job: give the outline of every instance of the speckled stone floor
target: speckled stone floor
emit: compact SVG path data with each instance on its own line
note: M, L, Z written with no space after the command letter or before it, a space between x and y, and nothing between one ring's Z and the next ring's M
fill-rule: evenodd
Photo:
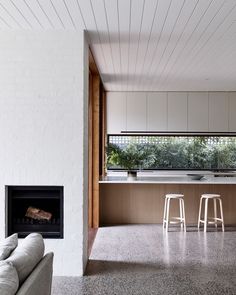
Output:
M213 230L207 233L199 232L194 228L189 228L187 233L180 232L177 228L166 234L160 225L126 225L124 226L104 227L99 229L91 254L86 276L74 278L70 277L55 277L53 281L53 295L106 295L121 295L125 294L138 295L159 294L178 295L187 294L191 295L200 294L213 295L236 294L236 228L227 228L225 233Z

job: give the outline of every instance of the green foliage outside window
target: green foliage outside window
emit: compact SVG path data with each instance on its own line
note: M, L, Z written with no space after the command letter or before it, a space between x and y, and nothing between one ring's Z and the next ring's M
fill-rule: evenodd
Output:
M107 169L114 169L135 170L144 169L208 169L213 170L236 169L236 137L224 137L202 136L193 136L189 137L179 136L134 136L136 137L126 136L124 141L122 136L113 136L109 141L107 149Z

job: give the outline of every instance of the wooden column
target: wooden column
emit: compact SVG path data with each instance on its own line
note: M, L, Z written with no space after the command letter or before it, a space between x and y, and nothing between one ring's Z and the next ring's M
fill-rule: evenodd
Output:
M88 124L89 134L88 132L89 137L88 142L88 167L89 165L88 174L88 185L89 183L88 192L88 219L89 228L93 228L93 124L92 120L93 110L93 95L92 88L93 83L92 78L92 74L90 71L89 76L89 99L88 116L89 120Z
M102 166L102 176L105 176L106 172L106 155L107 137L107 130L106 125L107 127L106 112L106 93L103 89L102 96L102 131Z
M92 157L93 161L92 178L92 184L93 206L93 213L92 211L93 218L92 227L96 227L95 228L99 227L99 163L99 142L100 126L99 122L100 108L100 79L99 75L93 75L92 80L92 91L93 95L92 100L92 123L93 127L92 136Z
M90 51L89 58L89 177L89 203L88 205L89 209L89 228L95 228L99 227L99 179L100 175L104 175L105 171L105 155L106 133L106 97L105 93L98 70L91 52Z

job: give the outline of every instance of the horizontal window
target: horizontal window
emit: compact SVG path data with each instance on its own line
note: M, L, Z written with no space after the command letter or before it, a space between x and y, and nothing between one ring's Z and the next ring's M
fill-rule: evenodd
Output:
M190 136L168 135L136 135L108 135L107 154L107 169L112 170L158 170L162 169L185 170L236 170L236 136Z

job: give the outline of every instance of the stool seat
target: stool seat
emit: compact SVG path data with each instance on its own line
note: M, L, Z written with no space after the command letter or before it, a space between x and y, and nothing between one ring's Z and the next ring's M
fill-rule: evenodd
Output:
M185 196L182 194L176 194L168 193L170 194L166 194L166 198L182 198Z
M218 222L219 223L222 225L222 231L224 231L224 227L223 208L222 204L221 195L219 194L214 194L210 193L208 194L202 194L200 200L199 210L198 223L198 230L200 227L201 223L204 224L204 232L208 231L207 230L207 225L210 224L214 224L217 229ZM214 217L208 217L208 201L211 200L213 201L214 209ZM202 202L205 202L204 211L204 219L201 219L202 207ZM217 216L217 202L218 200L220 211L220 217Z
M185 214L184 203L184 196L183 194L169 193L170 194L166 194L165 199L164 209L163 222L163 230L166 226L166 231L168 232L169 223L170 224L181 224L181 229L183 228L185 232L186 230ZM172 200L175 199L179 201L179 208L180 216L176 217L169 218L170 204L171 200Z
M221 197L220 194L202 194L203 195L200 197L205 198L211 199L210 198L212 199L213 198L220 198Z

